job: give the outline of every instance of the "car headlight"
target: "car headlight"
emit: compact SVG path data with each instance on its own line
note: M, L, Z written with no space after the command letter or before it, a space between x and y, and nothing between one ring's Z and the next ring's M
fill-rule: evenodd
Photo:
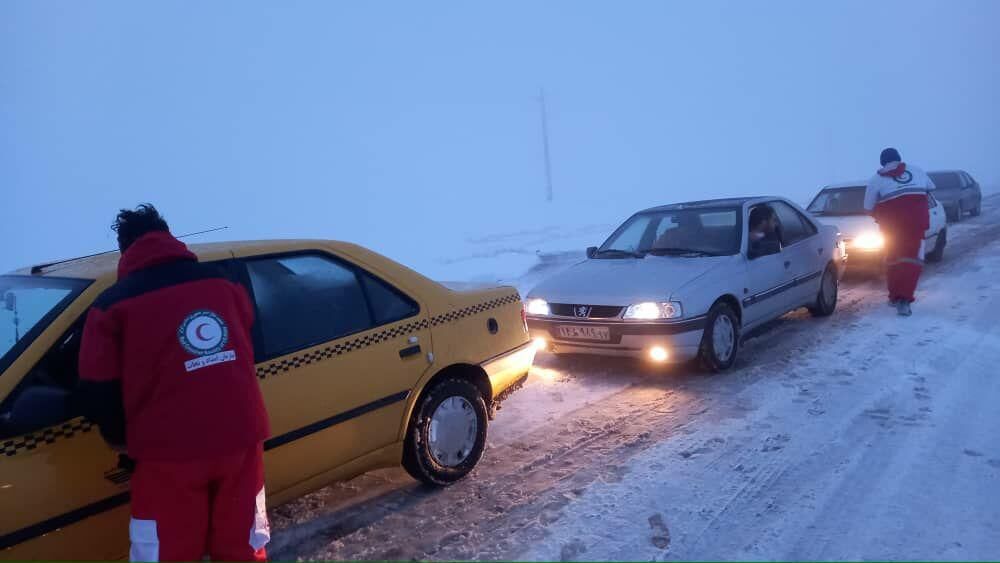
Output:
M677 302L645 302L631 305L627 308L623 316L624 319L641 320L670 319L683 317L683 312L681 303Z
M550 314L550 308L547 302L543 299L535 298L528 301L526 309L529 315L546 316Z
M885 244L884 236L878 232L865 232L858 236L851 242L851 246L863 250L879 250L883 248Z

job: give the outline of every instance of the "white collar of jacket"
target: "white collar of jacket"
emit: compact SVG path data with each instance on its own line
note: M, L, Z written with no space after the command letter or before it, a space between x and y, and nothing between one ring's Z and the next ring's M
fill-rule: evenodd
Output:
M903 163L900 161L895 161L886 164L879 169L878 173L881 175L886 175L894 170L899 167Z

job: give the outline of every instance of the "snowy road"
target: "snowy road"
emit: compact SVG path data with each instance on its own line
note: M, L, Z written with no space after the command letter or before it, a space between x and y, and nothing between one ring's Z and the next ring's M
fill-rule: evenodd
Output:
M814 319L804 312L787 315L748 340L735 370L713 377L681 367L665 371L622 360L560 360L540 355L527 386L506 403L490 430L490 445L479 467L468 479L446 490L425 490L399 470L381 471L330 487L273 510L272 557L282 559L633 559L996 559L1000 553L1000 385L1000 321L1000 197L985 199L983 216L952 226L944 263L928 267L911 318L901 319L886 305L880 281L845 280L837 313L829 319Z

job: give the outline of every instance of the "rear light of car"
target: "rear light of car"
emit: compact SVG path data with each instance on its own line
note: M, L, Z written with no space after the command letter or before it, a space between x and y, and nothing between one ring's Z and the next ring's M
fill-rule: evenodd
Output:
M521 313L522 322L525 333L529 332L528 331L527 316L526 308L526 304L525 306L522 306Z

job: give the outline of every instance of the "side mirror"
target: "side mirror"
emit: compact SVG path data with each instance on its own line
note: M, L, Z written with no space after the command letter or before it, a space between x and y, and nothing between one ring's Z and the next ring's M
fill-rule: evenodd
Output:
M588 247L586 250L586 254L587 258L593 258L595 257L597 253L598 247L597 247L591 246L593 247Z
M37 386L27 388L16 398L9 412L3 413L0 417L2 424L0 431L0 439L32 432L67 421L71 416L71 409L70 392L59 387Z
M775 240L759 240L751 243L748 252L748 258L752 260L761 257L769 255L777 254L781 252L781 245L779 241Z

